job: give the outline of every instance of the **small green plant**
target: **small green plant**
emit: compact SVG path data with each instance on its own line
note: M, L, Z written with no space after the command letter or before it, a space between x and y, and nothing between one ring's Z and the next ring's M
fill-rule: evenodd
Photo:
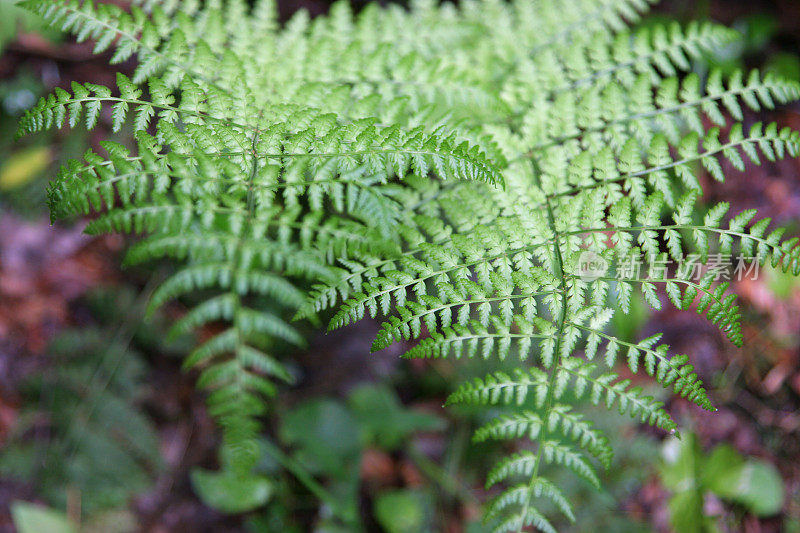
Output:
M797 274L800 270L800 247L751 210L728 217L728 204L702 207L701 172L723 181L726 172L799 153L800 133L745 118L745 107L756 112L800 98L800 85L772 75L706 72L702 54L738 39L734 31L706 22L628 30L650 6L648 0L464 1L457 6L417 0L409 8L368 6L355 17L346 3L335 4L329 16L312 19L303 11L279 27L273 1L215 0L141 0L129 10L89 0L27 0L22 4L82 40L95 39L97 53L113 49L113 64L137 56L133 79L120 74L116 88L77 83L40 101L20 123L21 134L62 126L94 128L109 107L112 130L135 129L136 149L104 142L105 153L66 163L48 189L53 219L96 212L86 231L131 233L141 236L127 253L126 264L172 259L176 272L154 292L151 309L178 298L191 308L172 328L177 335L215 323L214 333L186 357L186 367L201 369L198 385L209 391L208 406L223 428L224 480L250 480L258 455L258 421L279 383L293 380L280 360L305 338L291 320L331 317L330 328L342 327L369 315L386 317L372 348L378 351L401 339L418 341L406 357L518 358L519 368L462 385L447 403L492 405L493 420L476 432L476 440L529 439L488 473L488 484L506 488L486 505L486 517L496 531L553 530L542 504L572 517L571 505L547 471L561 465L593 485L601 484L594 463L609 467L613 452L606 438L578 408L585 402L600 403L670 432L677 428L663 404L611 370L618 359L704 409L715 410L687 355L671 353L658 334L637 342L616 338L606 328L615 313L628 313L635 289L656 309L667 299L679 309L693 308L739 345L742 341L739 310L713 265L717 256L738 255ZM649 268L631 272L629 265L667 265L670 261L693 269Z
M724 500L738 504L748 511L759 516L773 515L781 509L784 496L782 480L774 467L765 461L744 457L728 444L719 445L707 454L703 453L694 435L689 433L683 440L671 439L664 446L663 453L664 459L661 469L661 480L673 493L669 503L671 525L677 531L698 533L720 531L714 517L705 516L704 501L707 494L712 494Z
M329 511L314 524L317 529L327 531L353 531L365 529L359 510L361 493L359 485L364 458L369 452L376 453L391 464L390 454L402 453L428 477L439 479L446 477L441 470L413 450L413 437L416 432L441 430L443 425L440 418L403 407L393 390L385 386L361 385L350 392L346 402L324 397L306 400L289 409L282 409L274 439L260 438L258 443L264 452L254 471L269 482L270 491L262 493L264 500L271 502L264 512L252 517L251 526L254 531L303 531L301 518L296 511L296 501L309 494L323 502ZM374 518L382 524L392 520L399 525L405 520L430 526L433 513L421 512L419 506L422 493L388 488L378 491L374 503ZM235 512L243 507L242 502L258 493L228 477L229 484L221 483L219 474L195 468L192 477L197 493L205 502L222 511ZM393 503L405 503L415 516L400 517L404 512ZM430 494L424 508L430 510L435 499ZM403 530L423 531L417 526Z

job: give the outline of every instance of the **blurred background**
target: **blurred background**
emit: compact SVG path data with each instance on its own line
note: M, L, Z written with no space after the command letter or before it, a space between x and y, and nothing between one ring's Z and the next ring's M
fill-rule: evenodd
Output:
M279 481L266 507L242 516L225 512L231 503L191 473L215 466L218 435L189 374L182 372L180 355L192 339L164 343L165 324L183 311L178 303L145 322L142 309L159 269L119 269L123 237L85 237L81 224L51 226L45 206L45 184L61 162L110 137L125 143L128 133L110 134L110 114L90 134L77 129L14 140L15 125L22 112L41 96L74 81L113 84L117 68L130 75L133 63L110 67L106 55L92 56L92 44L80 44L45 27L9 0L0 0L0 532L102 532L353 531L332 519L330 502L353 510L364 531L480 533L481 480L500 448L469 443L472 428L480 421L474 413L440 408L453 383L484 372L479 363L399 360L401 345L365 359L376 325L368 322L316 339L296 360L300 384L284 393L270 411L261 470ZM660 531L800 532L800 282L765 268L757 278L735 283L745 319L745 348L735 349L708 321L669 309L653 314L640 302L630 316L616 318L617 336L637 339L660 330L676 352L689 353L719 412L712 415L664 394L670 411L683 429L680 441L601 410L596 416L615 442L616 458L600 492L565 475L563 485L578 511L576 524L560 524L563 531ZM800 80L800 3L796 0L663 0L642 24L668 20L710 19L733 26L745 35L742 43L721 51L712 61L718 68L759 67ZM788 160L776 165L729 172L725 185L709 179L703 183L707 201L730 200L735 211L751 207L800 233L800 161ZM283 19L302 7L317 15L329 9L325 0L279 0ZM800 107L774 111L768 119L800 129ZM301 462L317 482L301 484L292 473ZM328 504L320 505L313 483L327 494Z

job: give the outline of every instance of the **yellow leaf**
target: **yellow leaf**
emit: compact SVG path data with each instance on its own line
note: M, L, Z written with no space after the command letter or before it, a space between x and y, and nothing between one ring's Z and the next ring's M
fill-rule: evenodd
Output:
M29 182L48 167L51 160L51 150L47 147L34 147L13 154L4 162L0 168L0 190L9 190L23 185Z

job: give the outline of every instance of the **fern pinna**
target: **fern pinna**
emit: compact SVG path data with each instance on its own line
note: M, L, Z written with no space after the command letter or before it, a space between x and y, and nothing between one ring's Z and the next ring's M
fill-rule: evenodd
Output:
M112 50L112 63L138 58L132 80L120 74L115 89L82 83L44 98L21 122L22 134L61 125L94 127L107 108L114 131L127 126L136 131L136 149L105 142L103 156L91 152L65 165L48 190L54 218L98 211L86 231L135 233L142 237L128 251L128 264L169 257L179 266L153 295L152 308L176 298L198 302L173 328L180 333L211 323L228 324L189 355L185 365L202 369L198 385L210 389L209 404L224 430L229 475L245 480L256 458L253 443L266 397L276 393L273 379L292 380L276 355L284 344L302 344L302 337L289 322L333 309L332 329L378 313L386 317L372 348L377 351L399 340L419 339L407 357L514 357L525 363L514 373L496 373L457 388L447 403L501 406L501 414L476 432L476 440L525 438L531 442L490 471L488 482L508 487L487 505L486 517L497 531L554 530L539 505L546 498L570 518L570 502L547 477L549 465L562 465L594 485L600 484L592 460L608 467L613 453L605 436L578 409L577 400L603 404L668 431L677 427L661 403L612 371L618 358L705 409L714 408L686 355L672 354L656 335L632 344L611 334L607 326L615 312L627 313L636 289L655 308L662 306L661 292L679 309L695 308L737 344L741 343L740 314L725 282L709 268L651 268L671 262L708 267L709 258L734 254L798 273L800 248L752 210L728 217L728 205L700 206L702 171L721 181L727 168L798 154L800 133L745 119L744 108L757 111L800 98L799 84L756 72L727 76L703 68L703 55L736 40L737 33L709 22L630 29L649 8L648 0L466 0L456 5L417 0L408 8L368 5L355 17L345 2L312 21L304 11L279 27L272 1L216 0L139 0L129 11L88 0L27 0L22 4L82 39L95 39L97 53ZM586 276L585 257L609 267Z

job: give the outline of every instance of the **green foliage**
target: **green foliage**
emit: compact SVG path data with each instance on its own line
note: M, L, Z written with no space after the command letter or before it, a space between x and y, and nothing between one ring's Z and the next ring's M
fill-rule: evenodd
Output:
M21 533L38 533L44 531L52 533L77 533L77 529L69 520L67 516L59 512L40 505L31 504L26 502L18 501L12 504L11 511L15 527Z
M628 312L636 289L653 308L662 306L661 292L679 309L693 308L741 345L741 316L727 282L678 270L630 276L582 276L581 255L590 253L618 269L624 261L711 263L711 255L739 253L785 272L800 273L800 246L751 210L728 217L728 205L720 202L700 217L701 173L722 181L729 170L799 154L800 133L744 117L800 98L800 85L767 73L699 74L704 55L738 38L734 31L711 24L670 25L630 30L650 5L648 0L466 1L456 6L418 0L409 8L368 6L355 17L343 2L312 22L303 11L279 28L271 0L258 0L252 10L243 0L151 0L136 2L130 11L89 0L25 0L24 5L60 28L96 42L96 52L111 50L114 64L135 56L138 65L131 79L119 75L115 89L80 83L41 100L20 123L21 134L64 125L94 127L110 107L112 129L133 128L137 143L135 151L107 142L102 156L92 152L64 166L48 190L54 218L98 212L87 228L90 233L123 232L141 236L128 252L127 264L170 258L177 270L153 295L153 308L178 297L194 306L173 326L176 334L205 328L204 342L187 357L185 366L200 369L199 385L209 391L209 407L224 429L224 449L235 450L225 467L244 480L254 467L257 422L280 381L292 381L280 356L304 337L287 317L311 318L332 308L331 329L371 316L385 316L374 351L401 340L416 340L407 357L479 357L524 360L518 372L497 374L459 388L449 402L491 404L495 418L477 431L476 440L529 438L535 445L503 460L490 475L490 483L517 481L489 503L487 514L496 531L553 530L538 504L544 500L570 518L573 509L544 467L559 464L597 485L592 460L608 467L613 452L606 438L578 408L589 399L671 432L677 427L661 404L609 369L621 358L635 375L642 369L664 387L710 411L714 408L687 355L671 353L658 334L634 343L606 332L613 315ZM306 448L323 444L308 442L296 426L291 439Z
M321 521L320 528L330 527L334 530L341 525L349 531L360 530L364 527L359 517L359 483L363 453L367 448L400 453L409 448L414 431L442 429L442 422L439 418L403 407L393 390L384 386L362 385L350 392L346 403L328 398L318 398L305 401L282 414L278 437L290 450L288 456L270 443L265 444L268 455L287 470L311 492L327 504L332 516ZM430 522L430 506L420 499L422 495L415 492L389 492L380 494L375 503L374 516L381 523L390 516L396 516L395 503L405 505L419 516L404 518L421 524ZM408 456L416 462L419 456L413 453ZM279 527L286 530L287 526L284 521ZM268 526L277 530L277 524ZM424 530L413 527L409 530Z
M247 511L261 506L268 501L272 491L272 486L268 479L251 476L243 478L228 470L224 470L220 472L213 472L200 469L196 469L191 473L192 484L199 497L208 505L218 510L228 513L238 513Z
M430 531L429 518L430 510L426 503L425 494L408 490L397 490L381 494L376 500L374 505L376 519L386 533L401 533L411 531L423 533Z
M717 531L713 517L703 516L704 498L707 493L740 505L757 516L768 516L777 513L783 505L784 495L783 482L774 467L766 461L744 457L728 444L719 445L707 454L703 453L694 435L690 434L683 441L671 440L665 444L661 478L664 484L674 492L669 503L671 523L676 530L690 532Z
M0 51L21 32L35 32L50 40L57 40L60 34L56 31L48 29L41 19L33 14L17 6L17 0L0 0Z
M38 373L26 382L25 395L27 408L23 410L11 441L0 456L0 472L9 477L33 480L48 501L62 509L66 504L68 487L80 496L82 511L92 518L102 511L126 506L131 498L150 486L161 466L160 445L153 423L141 407L146 367L143 357L129 341L129 336L139 337L123 329L112 319L125 312L136 313L129 294L118 292L113 303L103 302L102 294L97 295L97 313L112 322L104 327L87 327L62 333L52 343L49 352L53 359L50 367L57 370Z
M377 444L381 449L392 450L400 448L412 434L418 431L430 431L442 428L442 420L435 416L403 408L393 391L386 387L363 385L351 392L349 399L350 408L361 425L362 441Z
M308 401L284 416L281 434L284 441L298 448L298 459L312 471L337 475L343 473L343 469L348 469L357 462L354 458L360 454L361 446L357 421L351 412L339 403L332 400Z

